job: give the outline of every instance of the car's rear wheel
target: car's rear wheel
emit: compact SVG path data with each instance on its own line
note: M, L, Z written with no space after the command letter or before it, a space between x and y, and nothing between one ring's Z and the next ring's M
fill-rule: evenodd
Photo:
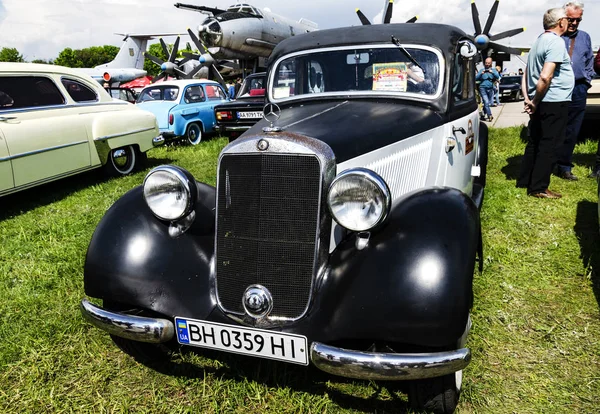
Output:
M202 130L199 124L195 123L190 123L187 127L186 133L186 137L188 141L191 145L196 145L200 143L202 139Z
M522 94L520 90L518 90L515 95L515 100L517 101L521 101L523 98Z
M436 413L441 413L445 414L454 412L458 403L462 382L462 371L440 377L412 381L409 386L409 400L412 408L419 412Z
M132 144L127 146L111 150L104 168L108 174L112 176L122 176L127 175L133 172L139 164L145 157L145 153L140 153Z

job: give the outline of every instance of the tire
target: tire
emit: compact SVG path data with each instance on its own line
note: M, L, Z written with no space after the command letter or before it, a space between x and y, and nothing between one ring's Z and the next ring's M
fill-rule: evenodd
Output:
M195 123L191 123L187 126L186 133L186 138L188 142L192 145L197 145L201 142L202 138L202 130L199 124Z
M108 175L117 177L127 175L131 173L135 170L142 158L144 158L138 150L132 145L127 146L111 150L108 156L108 158L104 167Z
M521 91L517 91L517 92L515 96L515 101L521 101L523 99Z
M412 409L418 412L449 414L454 412L458 403L462 381L462 371L441 377L412 381L409 385L409 400Z

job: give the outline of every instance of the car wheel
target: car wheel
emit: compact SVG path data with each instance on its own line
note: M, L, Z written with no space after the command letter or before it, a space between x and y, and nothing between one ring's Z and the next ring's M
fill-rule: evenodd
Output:
M129 174L135 170L138 160L138 152L133 145L127 146L111 150L109 154L105 167L108 174L112 176L123 176Z
M420 412L449 414L454 412L458 403L462 381L462 371L440 377L412 381L409 386L409 402L414 410Z
M192 123L188 125L186 132L186 137L188 141L191 145L196 145L200 143L202 139L202 131L200 127L197 123Z
M517 92L515 96L515 101L521 101L523 99L521 91L517 91Z

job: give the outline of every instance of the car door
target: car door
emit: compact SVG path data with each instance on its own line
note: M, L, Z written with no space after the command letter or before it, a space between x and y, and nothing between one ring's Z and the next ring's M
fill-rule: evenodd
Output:
M53 77L42 75L16 75L4 74L0 79L0 90L12 97L13 103L10 109L0 111L0 115L9 118L1 122L1 127L11 160L15 187L24 186L39 183L70 174L90 167L90 145L83 119L79 114L76 105L70 104L58 87Z
M458 52L455 56L452 74L451 90L449 95L450 103L451 121L445 125L446 147L446 159L444 185L456 188L470 195L472 191L473 175L475 171L476 159L479 131L479 121L475 101L474 80L475 68L472 60L463 59Z
M14 184L11 161L10 156L8 151L8 147L4 138L0 125L0 193L13 188ZM2 115L0 115L0 123L3 121Z

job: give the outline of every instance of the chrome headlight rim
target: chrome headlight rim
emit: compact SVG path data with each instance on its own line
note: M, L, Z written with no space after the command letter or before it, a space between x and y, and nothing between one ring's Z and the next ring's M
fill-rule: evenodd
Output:
M361 167L355 167L343 171L336 176L329 187L327 198L327 205L332 218L342 227L351 231L360 232L369 231L381 225L387 218L391 209L392 200L391 193L387 184L381 176L375 172L369 169ZM333 212L330 200L331 191L339 181L345 179L350 176L356 176L369 181L376 187L383 197L383 210L378 220L368 228L352 228L341 223Z
M180 167L172 165L163 165L154 168L145 176L143 183L143 197L146 204L154 216L161 220L162 220L174 223L183 219L190 215L194 210L195 205L197 198L197 188L193 175L186 170ZM186 197L185 207L180 214L172 217L163 217L154 210L147 198L146 187L149 179L153 174L163 172L171 175L175 177L181 186Z

